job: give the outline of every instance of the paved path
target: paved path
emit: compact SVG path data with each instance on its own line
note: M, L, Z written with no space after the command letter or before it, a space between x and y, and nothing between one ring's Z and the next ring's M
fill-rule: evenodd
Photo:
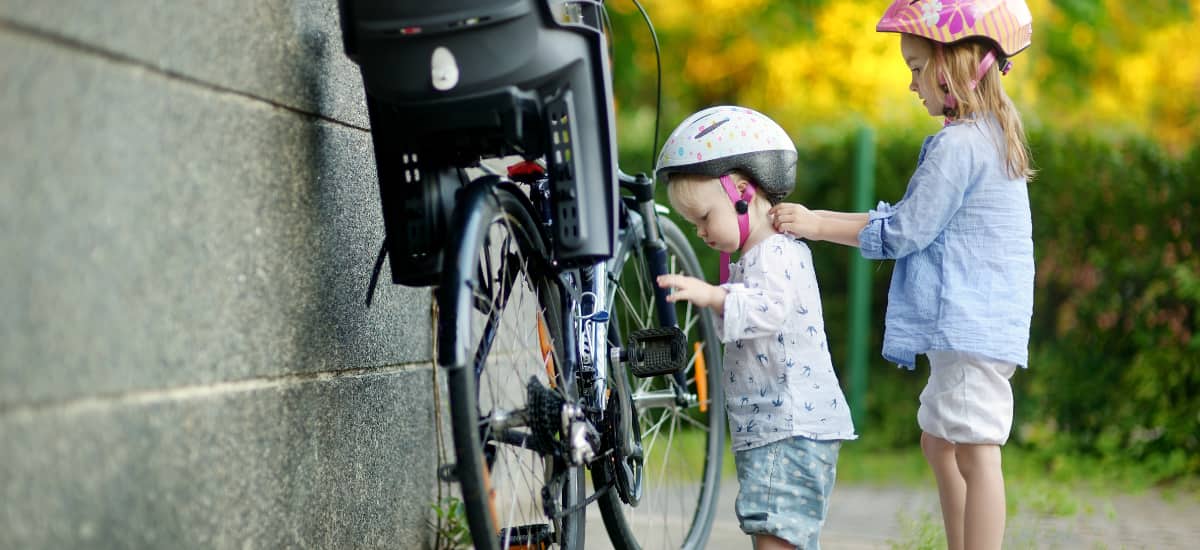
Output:
M1200 502L1193 496L1170 501L1150 492L1144 495L1101 496L1080 498L1091 511L1082 511L1074 517L1040 517L1030 512L1021 512L1009 517L1005 549L1200 549ZM936 494L932 489L888 488L847 485L838 485L835 490L829 518L822 536L822 547L829 550L905 549L914 547L916 539L914 524L923 523L940 529L940 515ZM750 549L749 539L738 528L733 506L737 483L726 481L722 486L719 506L708 549ZM589 512L588 548L602 550L611 548L604 534L599 512L592 508Z

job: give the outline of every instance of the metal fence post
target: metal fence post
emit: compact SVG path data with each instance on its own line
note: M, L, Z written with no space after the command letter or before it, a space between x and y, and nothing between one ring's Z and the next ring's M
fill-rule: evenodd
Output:
M847 359L849 366L849 398L852 416L857 431L861 432L865 425L866 392L868 375L867 365L871 296L869 263L856 247L851 251L850 266L848 317L849 330ZM873 129L864 125L857 134L856 143L853 180L854 187L852 212L865 212L871 208L874 191L875 146Z

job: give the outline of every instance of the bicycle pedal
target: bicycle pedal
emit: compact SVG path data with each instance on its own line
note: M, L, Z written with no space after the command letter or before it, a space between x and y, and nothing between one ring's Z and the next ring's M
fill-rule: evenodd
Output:
M532 524L500 529L499 540L501 548L538 550L549 549L554 542L554 538L549 525L545 524Z
M639 378L662 375L674 374L684 368L687 362L686 345L686 335L677 327L658 327L633 331L629 336L627 349L623 357L627 361L630 371Z

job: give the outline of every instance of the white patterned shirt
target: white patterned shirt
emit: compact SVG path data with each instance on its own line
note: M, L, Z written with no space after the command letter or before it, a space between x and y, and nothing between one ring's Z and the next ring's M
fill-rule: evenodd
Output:
M729 292L724 303L724 318L718 323L720 336L725 345L723 382L733 450L742 451L794 436L801 436L816 440L843 440L856 439L849 409L832 366L823 323L821 304L810 251L806 243L775 233L744 253L736 263L731 264L729 282L721 286Z

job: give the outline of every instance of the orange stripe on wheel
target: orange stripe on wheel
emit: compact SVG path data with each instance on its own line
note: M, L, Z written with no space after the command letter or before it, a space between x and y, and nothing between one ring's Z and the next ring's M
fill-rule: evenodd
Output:
M550 387L555 389L556 385L556 370L553 357L553 351L547 327L546 327L542 317L539 313L537 319L538 335L541 352L546 372L548 376Z
M492 519L493 525L499 525L498 516L495 507L495 491L492 487L490 476L490 469L485 463L483 469L483 480L485 492L488 500L488 508Z
M706 412L708 407L707 396L707 381L705 361L702 346L703 342L694 342L694 350L696 355L695 364L695 376L700 412Z

